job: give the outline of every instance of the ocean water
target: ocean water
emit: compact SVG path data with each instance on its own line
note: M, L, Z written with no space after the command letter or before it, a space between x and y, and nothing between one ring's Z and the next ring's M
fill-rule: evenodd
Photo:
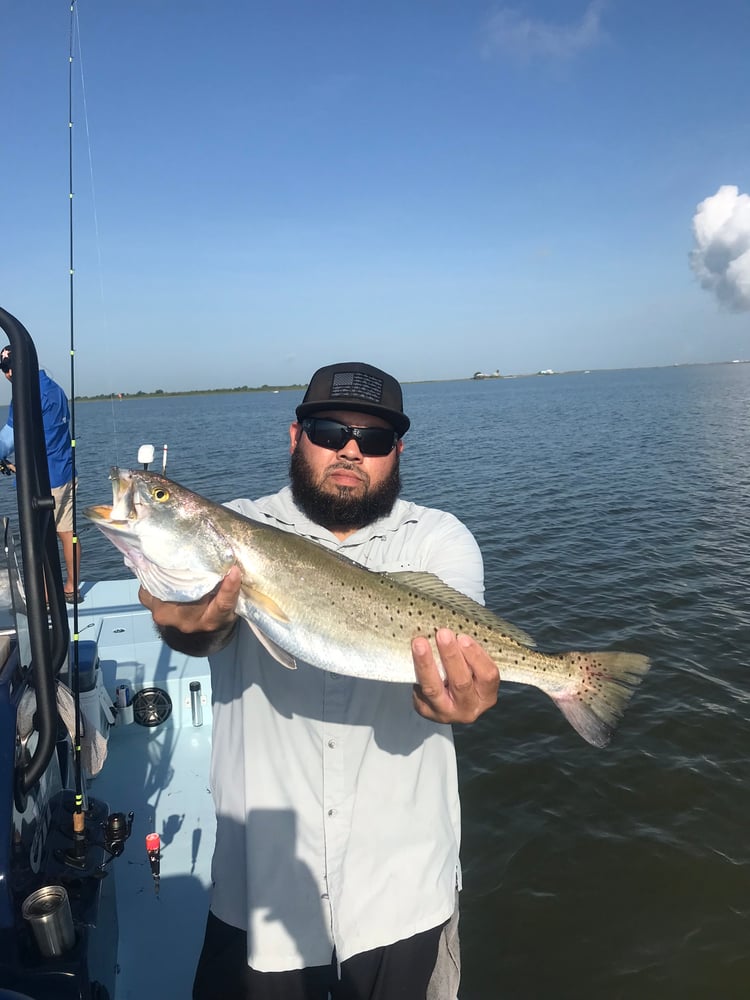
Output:
M599 751L583 742L543 694L527 688L502 688L498 706L472 726L456 729L463 805L462 1000L561 998L601 1000L747 997L750 993L750 489L750 365L730 364L405 386L405 406L413 421L402 460L404 496L453 511L474 531L484 552L488 606L530 632L543 650L618 648L646 653L654 663L609 747ZM139 443L169 444L168 475L216 500L270 493L287 480L289 422L299 393L284 392L85 403L76 410L80 504L110 501L109 465L133 466ZM117 551L80 518L84 579L127 575Z

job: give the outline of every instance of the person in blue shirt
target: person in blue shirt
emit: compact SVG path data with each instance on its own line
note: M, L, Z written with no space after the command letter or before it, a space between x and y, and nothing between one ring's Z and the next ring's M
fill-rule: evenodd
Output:
M42 414L51 491L55 502L55 527L62 546L66 575L64 587L65 600L69 603L80 603L81 596L74 586L74 580L79 579L78 572L74 573L74 558L77 571L80 566L80 542L73 540L73 454L70 430L70 414L66 396L61 387L41 369L39 373ZM11 401L7 422L0 430L0 462L14 451L13 406ZM12 381L12 355L10 345L0 350L0 368L8 381Z

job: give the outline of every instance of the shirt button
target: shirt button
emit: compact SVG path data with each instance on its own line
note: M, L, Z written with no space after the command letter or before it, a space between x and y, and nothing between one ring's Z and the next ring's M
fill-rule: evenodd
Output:
M334 749L336 747L336 743L334 739L329 739L327 745L330 749Z
M332 808L328 810L328 816L331 817L335 815L336 811L336 810Z

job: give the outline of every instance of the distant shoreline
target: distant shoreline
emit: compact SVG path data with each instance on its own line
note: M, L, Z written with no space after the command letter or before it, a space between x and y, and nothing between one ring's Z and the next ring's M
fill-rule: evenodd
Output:
M230 388L225 388L169 391L165 390L157 390L149 392L143 391L132 393L125 392L121 393L114 392L98 394L93 396L87 395L75 396L75 402L82 402L116 400L121 401L137 399L225 394L248 393L275 393L292 390L301 391L305 390L307 385L270 386L265 385L258 387L245 386Z
M703 367L730 364L750 364L750 359L733 359L724 361L708 362L689 362L658 365L647 365L621 368L589 369L579 369L560 371L551 371L498 375L481 378L472 375L445 379L418 379L407 381L401 381L403 385L461 381L493 382L519 378L549 377L607 372L643 370L667 368ZM117 393L113 392L94 395L83 395L74 397L76 402L84 402L110 400L124 400L223 394L250 393L278 393L288 391L304 391L308 384L293 384L291 385L264 385L256 387L244 386L225 388L168 391L162 390Z

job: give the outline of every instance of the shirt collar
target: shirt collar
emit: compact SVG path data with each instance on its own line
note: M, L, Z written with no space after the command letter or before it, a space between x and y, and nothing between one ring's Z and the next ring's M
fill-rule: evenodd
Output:
M398 499L388 515L358 530L343 541L339 539L327 529L308 518L294 503L291 487L286 486L277 493L257 500L257 507L267 517L300 535L325 543L329 547L343 548L357 546L377 537L383 537L399 529L406 521L418 521L417 513L418 509L414 504Z

